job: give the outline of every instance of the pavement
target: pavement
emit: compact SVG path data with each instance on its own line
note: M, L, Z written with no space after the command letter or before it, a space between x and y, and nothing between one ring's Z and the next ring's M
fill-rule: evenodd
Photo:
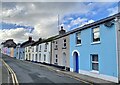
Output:
M79 80L68 75L58 72L58 70L56 71L51 69L44 66L41 65L43 64L36 64L31 62L18 60L13 58L8 57L4 55L3 58L3 59L14 71L17 77L19 83L25 83L40 84L40 83L44 84L45 83L54 85L53 84L57 85L55 84L63 84L67 85L65 84L78 85L90 85L90 83L82 81L83 80Z
M35 64L42 66L43 66L50 69L55 71L61 73L68 75L78 80L80 80L86 83L95 84L99 84L100 85L104 83L105 84L113 85L116 83L108 81L101 79L93 77L87 76L88 75L79 74L74 72L66 71L62 69L52 66L50 66L42 64L34 63ZM27 62L28 62L28 61L27 60Z

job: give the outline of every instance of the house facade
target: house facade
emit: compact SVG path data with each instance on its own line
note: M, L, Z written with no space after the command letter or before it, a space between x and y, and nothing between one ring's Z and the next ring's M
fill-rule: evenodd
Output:
M16 58L21 60L25 60L25 50L24 46L21 46L23 45L19 43L18 45L17 43L16 50L17 50L16 54Z
M52 64L56 65L61 66L66 70L70 70L70 63L69 58L70 60L69 55L69 35L65 36L62 36L66 34L65 30L64 30L62 26L60 32L59 30L59 35L55 38L54 39L52 43Z
M31 45L27 46L25 48L25 60L32 61L32 50Z
M2 48L3 52L2 50L3 54L5 54L11 57L16 57L16 48L15 50L16 46L16 43L12 40L14 39L9 39L4 42L0 44L2 44Z
M32 40L32 37L29 37L28 41L24 42L21 46L22 47L24 47L25 53L25 60L32 61L32 46L31 46L34 42L34 40Z
M51 56L51 40L47 39L43 40L41 38L33 44L34 46L34 52L33 53L34 57L34 61L37 62L50 64Z
M31 61L36 62L38 62L38 56L39 58L38 53L38 46L36 42L34 42L31 46Z
M41 56L39 60L40 60L41 63L46 63L50 64L51 52L51 42L43 42L39 44L39 48L43 49L41 50L42 51L38 53L39 55L40 56ZM40 48L40 46L41 46L41 47Z
M110 81L117 82L120 80L120 21L118 17L120 16L120 14L118 14L113 16L112 16L98 21L84 26L80 28L74 30L70 32L70 67L70 71L75 72L82 74L87 75L94 77L99 78Z

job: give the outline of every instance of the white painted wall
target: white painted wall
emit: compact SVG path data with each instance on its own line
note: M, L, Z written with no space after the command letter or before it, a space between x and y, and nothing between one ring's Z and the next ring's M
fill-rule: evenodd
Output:
M43 64L43 62L48 63L50 63L50 53L51 49L50 51L51 42L48 42L47 46L47 50L45 52L45 44L47 43L43 43L39 44L38 55L38 59L37 60L38 62L42 62ZM46 60L44 62L44 55L46 55ZM41 46L41 52L40 49L40 44ZM40 53L41 55L41 60L40 57Z
M25 59L30 60L32 60L32 51L31 46L27 46L26 48L25 46ZM28 52L28 50L29 50L29 51Z

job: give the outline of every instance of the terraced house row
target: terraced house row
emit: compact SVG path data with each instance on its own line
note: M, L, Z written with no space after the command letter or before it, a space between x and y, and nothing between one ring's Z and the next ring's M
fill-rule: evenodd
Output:
M15 57L18 59L26 60L34 62L38 62L46 64L48 64L63 68L64 69L70 71L75 72L86 75L102 79L115 82L119 82L120 80L120 13L114 15L89 24L83 26L75 29L71 31L66 32L62 26L60 32L59 30L59 35L54 36L47 39L41 39L41 38L37 41L33 41L31 37L29 37L29 40L25 42L20 45L17 45L16 50L17 48L17 55L13 57ZM5 47L2 48L5 49Z

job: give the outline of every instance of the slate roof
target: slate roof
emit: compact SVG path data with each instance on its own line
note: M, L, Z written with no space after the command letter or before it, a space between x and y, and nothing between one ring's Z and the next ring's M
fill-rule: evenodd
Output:
M6 40L7 41L0 43L4 46L2 47L9 47L7 48L13 47L14 48L18 45L12 40L14 39L10 39Z
M22 48L29 46L31 46L35 41L31 39L33 38L29 37L29 40L25 42L23 42L20 46L20 47L24 47Z
M22 42L21 47L26 47L31 45L35 42L33 41L27 41L23 43Z
M39 40L33 43L31 46L39 45L39 44L47 42L45 43L50 42L53 40L55 39L53 38L55 38L60 35L55 35L57 36L53 36L49 38L45 39Z

